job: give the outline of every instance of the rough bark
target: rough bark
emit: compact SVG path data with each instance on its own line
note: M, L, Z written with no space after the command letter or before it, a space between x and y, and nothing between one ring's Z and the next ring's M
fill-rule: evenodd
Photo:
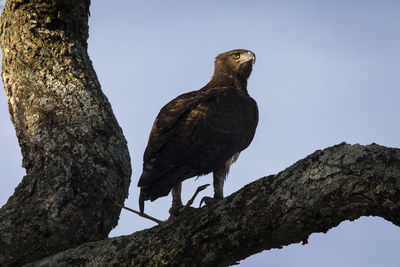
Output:
M2 77L8 102L11 119L14 125L23 156L23 166L26 170L26 175L6 204L0 209L0 265L18 265L41 258L86 242L105 238L118 221L120 209L106 199L110 197L121 203L127 197L131 174L130 159L126 141L112 111L111 107L101 89L87 52L89 0L8 0L1 16Z
M203 208L191 210L174 221L164 223L158 226L129 235L88 243L34 263L28 266L90 265L141 266L227 266L258 252L273 248L280 248L291 243L306 242L311 233L325 232L345 220L354 220L362 216L380 216L400 227L400 153L400 149L388 148L374 144L367 146L342 144L321 151L319 150L280 173L259 179L219 202Z

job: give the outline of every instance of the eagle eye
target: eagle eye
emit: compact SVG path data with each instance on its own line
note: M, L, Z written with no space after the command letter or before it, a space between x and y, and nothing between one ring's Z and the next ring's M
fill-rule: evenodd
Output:
M240 53L234 53L233 56L234 59L239 59L240 57Z

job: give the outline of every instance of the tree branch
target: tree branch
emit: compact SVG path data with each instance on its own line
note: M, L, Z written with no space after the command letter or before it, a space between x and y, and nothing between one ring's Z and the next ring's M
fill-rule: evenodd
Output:
M400 149L384 147L374 144L368 146L352 145L343 143L323 150L319 150L278 174L261 178L215 204L198 209L191 209L176 220L127 236L123 236L85 244L34 263L32 266L53 266L61 264L72 264L89 265L106 263L110 265L155 266L161 265L174 266L227 266L256 253L273 248L280 248L291 243L306 242L311 233L325 232L345 220L354 220L362 216L380 216L400 227Z

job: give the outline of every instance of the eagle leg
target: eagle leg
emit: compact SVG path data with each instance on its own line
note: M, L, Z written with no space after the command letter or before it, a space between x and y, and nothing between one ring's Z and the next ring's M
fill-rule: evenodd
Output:
M229 170L229 166L227 167L226 165L228 164L224 164L224 166L218 169L213 172L213 178L214 194L214 198L215 200L219 200L223 199L223 188L226 177Z
M169 212L171 216L175 216L179 214L179 212L183 206L181 198L181 193L182 185L183 184L179 183L173 187L172 190L172 205L170 209L169 208Z
M229 171L229 169L231 161L228 161L222 166L214 171L213 172L213 178L214 194L214 198L206 196L201 199L200 204L200 208L204 202L207 205L213 204L219 200L223 199L223 190L224 182Z

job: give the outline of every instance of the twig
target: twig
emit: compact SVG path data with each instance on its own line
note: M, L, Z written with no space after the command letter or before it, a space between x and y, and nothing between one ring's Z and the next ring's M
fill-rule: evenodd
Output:
M110 198L111 201L117 206L127 210L136 214L140 216L150 220L159 224L163 223L163 221L157 219L151 216L144 213L143 214L138 211L134 210L123 205ZM186 205L179 210L180 214L182 212L188 207L192 205L195 199L199 192L200 192L207 188L210 184L204 184L206 185L199 186L196 191L194 195L192 197L187 203Z
M150 220L157 223L157 224L161 224L164 222L162 221L157 219L151 216L144 213L142 214L138 211L134 210L123 205L118 203L112 199L110 200L116 205L120 207L136 214L140 216Z

